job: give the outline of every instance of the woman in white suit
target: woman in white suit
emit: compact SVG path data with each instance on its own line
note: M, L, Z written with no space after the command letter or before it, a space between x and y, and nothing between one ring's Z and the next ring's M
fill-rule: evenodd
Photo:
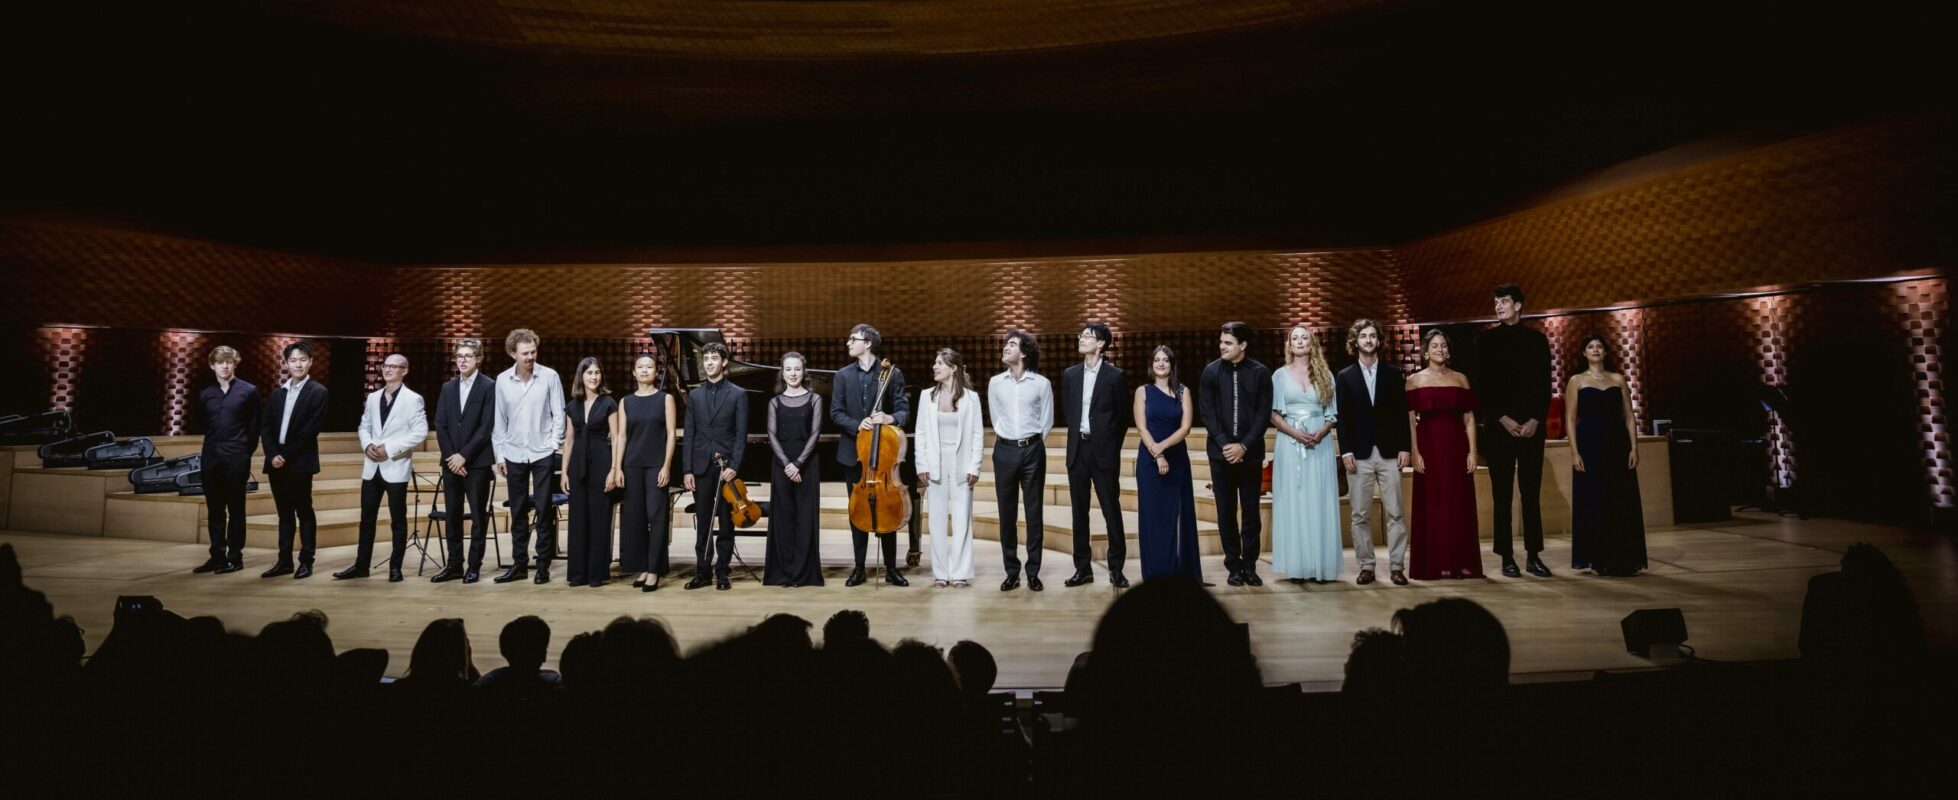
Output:
M427 437L428 423L423 398L403 384L409 368L407 357L397 353L386 356L381 369L385 384L367 397L357 434L365 457L363 461L358 549L355 564L333 575L336 580L364 578L369 574L380 500L384 494L388 497L393 547L389 561L389 582L402 581L401 567L405 554L409 513L406 502L407 484L412 478L412 454Z
M926 487L927 516L935 587L967 587L972 577L971 541L972 491L981 471L983 439L980 403L958 353L948 348L939 350L933 366L934 387L923 391L915 408L915 467Z

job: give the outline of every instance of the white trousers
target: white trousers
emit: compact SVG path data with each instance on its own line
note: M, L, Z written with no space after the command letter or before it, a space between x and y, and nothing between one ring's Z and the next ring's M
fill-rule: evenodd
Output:
M934 473L926 488L926 518L930 538L931 564L934 581L972 580L972 489L962 471L955 468L949 472ZM957 448L941 448L939 464L957 464Z
M1351 516L1351 538L1359 568L1363 570L1374 570L1376 562L1369 521L1373 497L1378 493L1385 516L1385 529L1391 570L1404 570L1408 544L1408 532L1401 504L1401 490L1402 477L1397 455L1384 457L1376 447L1366 458L1356 458L1357 473L1348 475Z

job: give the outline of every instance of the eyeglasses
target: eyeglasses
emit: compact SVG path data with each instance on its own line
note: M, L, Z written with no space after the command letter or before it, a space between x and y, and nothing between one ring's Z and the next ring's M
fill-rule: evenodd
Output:
M846 344L854 342L866 342L869 340L863 336L853 335L848 337L844 340Z
M380 367L385 370L390 369L400 370L409 368L407 364L397 364L385 363Z

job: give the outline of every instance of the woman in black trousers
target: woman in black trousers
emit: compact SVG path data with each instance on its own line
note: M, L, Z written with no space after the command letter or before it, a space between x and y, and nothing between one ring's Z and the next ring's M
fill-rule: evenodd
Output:
M662 575L667 571L670 530L669 477L676 440L674 429L676 416L673 396L662 388L655 356L643 352L635 361L633 373L638 390L622 399L626 436L623 444L624 504L621 513L620 550L622 570L639 572L633 584L648 593L657 590Z
M596 357L587 357L579 363L566 412L567 422L562 453L561 487L569 499L569 527L567 579L570 586L602 586L606 582L612 558L612 500L609 493L622 484L621 451L613 444L624 435L623 421Z

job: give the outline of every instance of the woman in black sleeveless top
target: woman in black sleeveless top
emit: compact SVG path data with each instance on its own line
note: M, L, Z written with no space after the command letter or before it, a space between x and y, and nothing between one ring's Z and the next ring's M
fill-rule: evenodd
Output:
M626 435L623 459L625 494L620 535L621 570L639 573L633 585L648 593L657 589L662 575L667 572L670 529L670 496L667 490L676 439L674 434L675 402L671 393L662 389L656 357L644 352L635 360L634 373L637 391L623 399Z
M603 372L597 359L589 356L579 363L566 409L567 427L562 453L564 468L560 483L569 500L569 537L566 575L570 586L603 586L609 576L612 554L612 498L610 494L623 481L619 452L613 445L624 433L617 403L604 381Z

